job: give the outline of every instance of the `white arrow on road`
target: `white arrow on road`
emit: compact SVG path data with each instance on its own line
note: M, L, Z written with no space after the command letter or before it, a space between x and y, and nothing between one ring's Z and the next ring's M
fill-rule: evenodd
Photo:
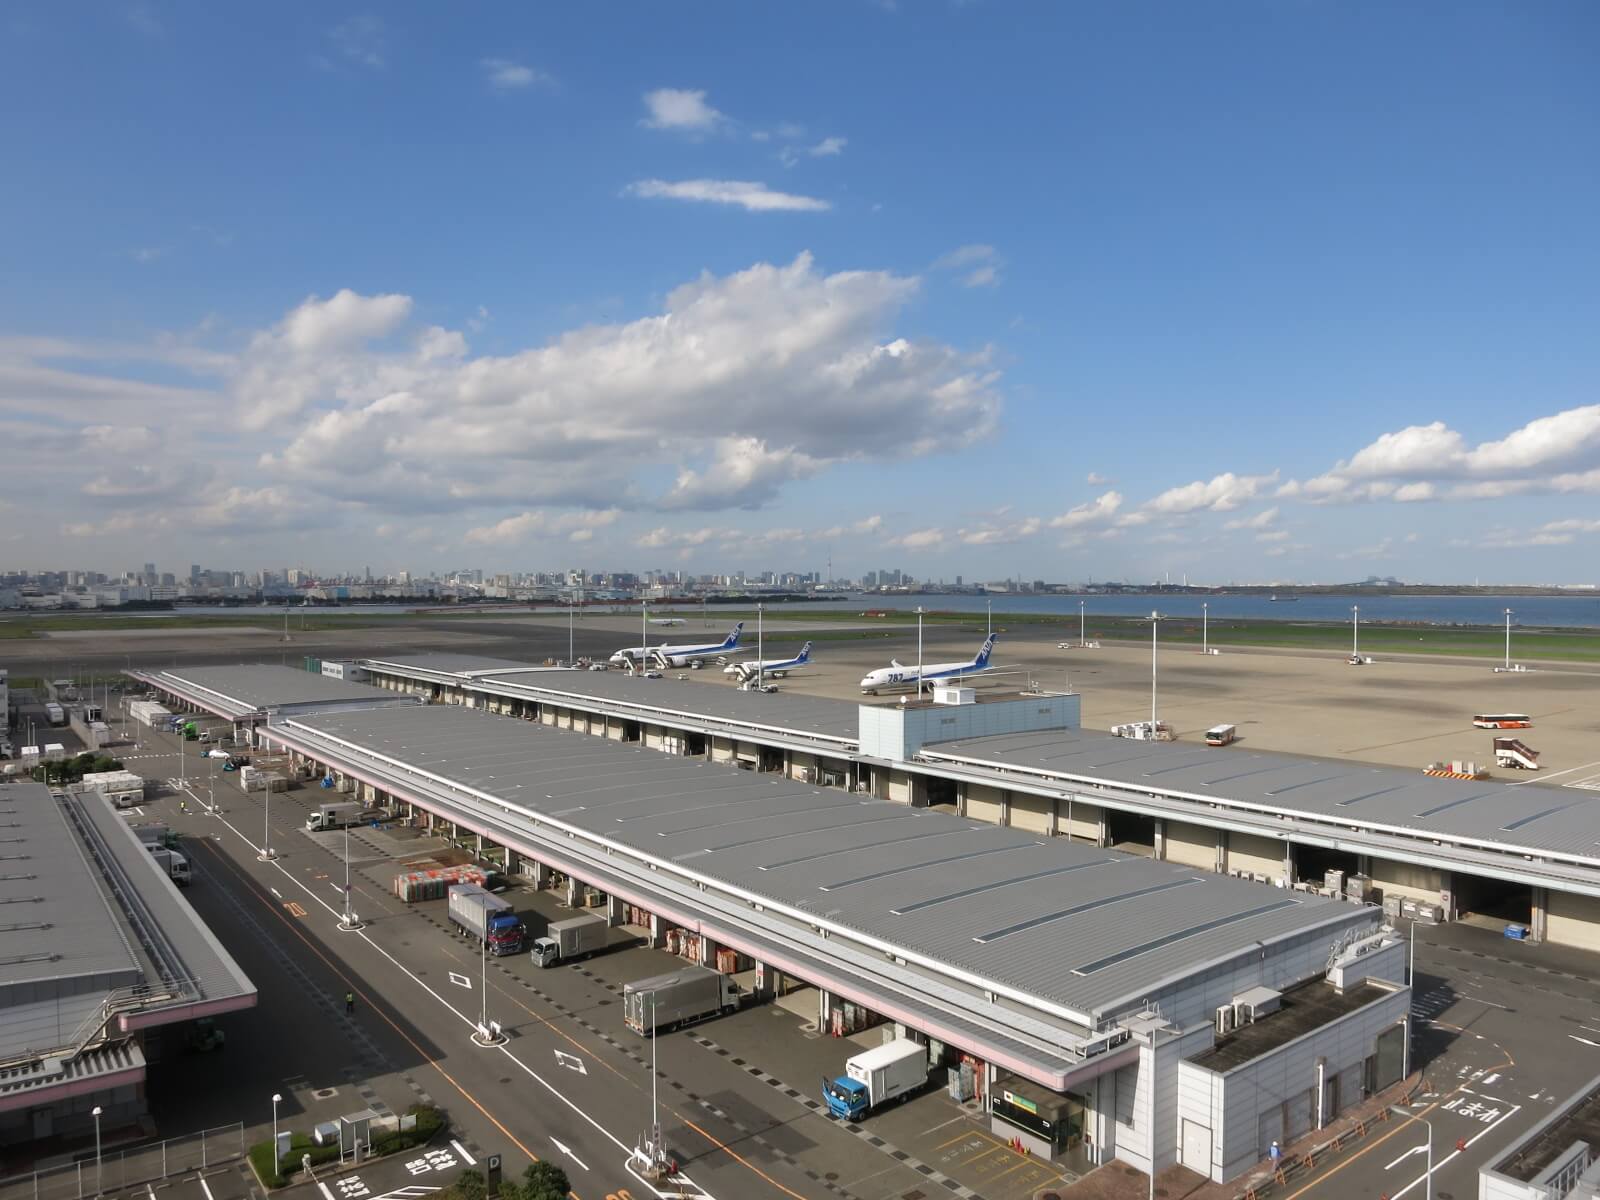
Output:
M1391 1162L1386 1165L1385 1170L1390 1170L1392 1169L1414 1154L1426 1152L1427 1148L1426 1144L1420 1144L1407 1150Z
M551 1141L560 1152L572 1158L575 1163L582 1169L586 1171L590 1168L568 1147L552 1136Z

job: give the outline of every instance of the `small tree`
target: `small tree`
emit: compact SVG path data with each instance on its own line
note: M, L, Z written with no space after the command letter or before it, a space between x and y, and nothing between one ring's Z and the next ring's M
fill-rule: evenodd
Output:
M524 1173L520 1200L566 1200L571 1189L568 1177L563 1169L547 1160L530 1164Z

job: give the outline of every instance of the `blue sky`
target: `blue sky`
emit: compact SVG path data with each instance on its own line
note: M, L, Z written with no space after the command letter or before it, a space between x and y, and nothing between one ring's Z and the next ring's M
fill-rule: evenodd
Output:
M151 559L222 566L783 569L898 567L922 576L1332 581L1378 574L1432 580L1589 581L1600 531L1600 155L1600 14L1590 5L840 3L807 5L455 6L12 5L0 38L5 173L0 210L0 434L12 447L0 508L0 559L13 566L121 568Z

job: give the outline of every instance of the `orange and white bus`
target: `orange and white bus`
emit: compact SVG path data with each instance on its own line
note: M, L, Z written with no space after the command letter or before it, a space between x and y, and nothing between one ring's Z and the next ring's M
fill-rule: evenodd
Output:
M1521 729L1534 727L1532 719L1527 714L1480 714L1473 717L1472 722L1475 727L1486 729Z

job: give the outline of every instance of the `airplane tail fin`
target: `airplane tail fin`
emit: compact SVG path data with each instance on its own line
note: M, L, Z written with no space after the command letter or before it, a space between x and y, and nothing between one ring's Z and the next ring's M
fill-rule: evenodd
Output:
M723 649L732 649L737 647L745 623L741 621L736 623L723 644Z
M808 662L812 647L812 642L807 641L803 646L796 660L797 664L803 664Z
M975 665L979 670L987 667L991 653L998 635L990 634L983 644L975 660Z

